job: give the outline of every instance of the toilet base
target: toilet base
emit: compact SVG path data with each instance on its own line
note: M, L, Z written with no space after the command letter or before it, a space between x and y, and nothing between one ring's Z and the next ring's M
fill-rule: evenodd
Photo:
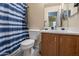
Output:
M31 52L31 48L28 49L24 50L23 51L23 56L31 56L32 54Z

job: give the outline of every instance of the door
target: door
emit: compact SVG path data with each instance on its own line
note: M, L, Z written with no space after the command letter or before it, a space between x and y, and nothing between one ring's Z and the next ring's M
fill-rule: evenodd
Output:
M76 48L76 41L74 36L66 35L60 35L60 56L72 56L76 54L75 52Z
M79 56L79 36L75 36L76 44L76 56Z
M42 37L41 46L41 55L46 56L54 56L58 55L58 40L57 35L54 35L50 33L42 33Z

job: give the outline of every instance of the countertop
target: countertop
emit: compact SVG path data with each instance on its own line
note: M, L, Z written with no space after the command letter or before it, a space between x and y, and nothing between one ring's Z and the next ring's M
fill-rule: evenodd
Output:
M71 29L61 30L57 29L59 30L50 30L52 29L45 30L41 30L41 33L51 33L58 34L62 34L75 35L79 35L79 29L75 28L73 29L69 28Z

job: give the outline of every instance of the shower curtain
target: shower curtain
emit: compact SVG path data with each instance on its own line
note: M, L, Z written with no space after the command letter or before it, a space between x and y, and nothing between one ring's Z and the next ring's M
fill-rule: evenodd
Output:
M16 50L20 47L20 42L22 42L24 40L29 38L29 34L27 30L28 30L27 23L26 19L27 21L27 4L23 3L0 3L0 56L4 56L10 54Z

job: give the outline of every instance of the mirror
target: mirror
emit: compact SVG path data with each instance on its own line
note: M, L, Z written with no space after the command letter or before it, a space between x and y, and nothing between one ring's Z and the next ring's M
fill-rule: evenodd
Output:
M72 3L45 3L44 6L44 26L47 27L53 27L51 26L58 27L69 27L70 25L70 21L71 17L75 15L77 12L77 7L73 6L76 4Z
M57 23L57 19L59 19L58 15L60 16L60 14L58 14L60 12L60 5L62 4L58 3L47 3L49 4L44 4L44 19L45 27L51 27L56 25L56 26L60 24Z

